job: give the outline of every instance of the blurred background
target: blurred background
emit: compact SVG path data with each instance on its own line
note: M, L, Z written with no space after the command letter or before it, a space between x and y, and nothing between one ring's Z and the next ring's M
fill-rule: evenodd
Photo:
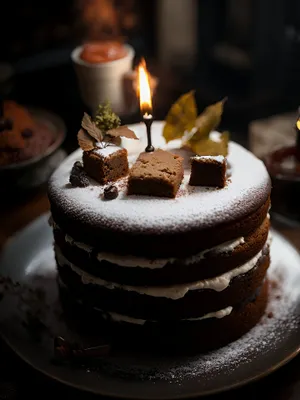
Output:
M58 114L67 125L67 138L64 145L69 152L77 147L76 135L84 109L70 57L73 48L86 40L107 38L116 35L122 35L135 49L137 59L144 55L151 73L158 77L160 82L155 99L155 117L162 120L172 103L180 94L193 88L197 88L197 98L200 108L228 95L228 100L222 124L231 130L235 140L246 143L249 123L256 119L296 110L299 104L300 22L300 3L296 0L89 0L25 0L15 0L5 3L0 26L1 49L0 58L0 81L1 95L22 103L45 108ZM124 122L133 122L139 119L139 115L129 115Z
M46 182L51 173L69 153L78 147L77 135L86 106L83 102L71 56L72 51L78 46L88 41L121 38L135 49L135 65L144 57L151 75L159 79L153 102L155 119L164 119L172 103L183 93L196 88L198 110L228 96L219 130L230 130L231 139L248 148L262 159L278 146L292 146L270 161L269 170L272 174L273 184L271 218L275 211L285 218L281 232L300 249L300 126L297 134L295 128L300 102L300 0L11 0L1 2L0 47L0 100L12 100L25 106L44 110L33 116L39 121L37 136L31 140L30 118L21 109L13 109L17 120L22 115L24 125L7 134L7 140L15 138L12 148L27 141L31 143L31 155L44 151L43 158L33 158L19 168L17 163L0 166L0 249L15 232L49 210ZM0 383L0 399L16 398L16 391L21 395L39 393L39 398L49 391L51 397L56 387L52 382L47 386L24 367L17 367L17 363L0 339L1 378ZM292 363L284 381L280 375L279 386L269 380L267 392L284 396L288 386L298 399L298 366ZM128 124L140 121L141 114L137 111L122 115L122 122ZM3 163L12 159L11 147L5 154L0 142L0 160L3 155ZM51 132L57 136L56 146L45 149ZM298 133L298 158L295 162L295 141ZM41 131L44 135L43 142L39 141ZM0 141L4 135L0 125ZM262 393L260 385L256 392Z

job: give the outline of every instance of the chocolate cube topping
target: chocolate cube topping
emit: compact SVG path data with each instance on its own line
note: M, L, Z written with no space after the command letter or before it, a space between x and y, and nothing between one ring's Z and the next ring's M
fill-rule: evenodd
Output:
M226 183L226 176L227 162L225 156L195 156L191 158L191 172L189 184L193 186L203 186L216 187L223 188Z

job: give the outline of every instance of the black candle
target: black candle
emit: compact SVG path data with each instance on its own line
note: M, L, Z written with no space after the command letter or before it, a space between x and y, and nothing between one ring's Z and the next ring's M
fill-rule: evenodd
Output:
M147 71L145 62L146 61L142 60L138 67L138 89L140 101L140 108L142 115L143 120L146 126L147 140L147 145L145 149L146 152L152 152L155 150L152 144L151 130L152 122L153 124L152 105L151 90L150 88L149 75Z
M153 116L150 114L147 114L143 115L143 120L146 126L147 138L147 145L145 149L146 152L152 152L155 150L152 144L151 132L151 128L153 120Z

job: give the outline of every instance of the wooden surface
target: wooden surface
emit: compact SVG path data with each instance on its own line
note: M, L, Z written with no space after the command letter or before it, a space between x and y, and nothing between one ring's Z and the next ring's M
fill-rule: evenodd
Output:
M71 389L60 384L52 381L38 373L21 361L0 340L0 399L9 399L27 397L49 399L58 395L81 399L91 399L96 397L91 395ZM220 400L229 398L233 400L253 400L261 399L284 400L300 400L300 355L294 360L271 375L257 382L240 389L215 396L208 397L209 399L216 400ZM0 248L17 231L25 226L40 215L49 210L49 205L46 194L47 193L43 192L35 195L30 201L14 206L1 208L0 217ZM273 225L296 246L300 249L300 228L293 228L275 224Z
M11 236L16 232L24 227L36 218L49 210L49 204L47 196L44 190L43 192L38 193L29 200L14 206L6 206L0 207L0 249Z

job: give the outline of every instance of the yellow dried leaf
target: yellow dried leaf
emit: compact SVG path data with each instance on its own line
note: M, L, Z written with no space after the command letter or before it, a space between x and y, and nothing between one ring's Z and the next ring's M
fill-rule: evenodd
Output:
M214 140L208 137L197 141L191 142L188 145L191 150L198 155L208 156L212 156L223 155L225 158L228 154L229 133L227 132L225 132L220 134L219 140Z
M195 100L194 95L194 91L190 91L179 98L172 106L169 111L167 115L163 133L164 137L167 143L172 140L178 139L182 137L185 131L189 131L195 126L195 122L197 117L197 109Z
M210 132L217 128L220 123L223 111L224 104L226 100L226 98L222 100L205 108L205 110L197 117L195 125L197 130L193 135L190 140L190 142L196 142L203 138L207 138Z

